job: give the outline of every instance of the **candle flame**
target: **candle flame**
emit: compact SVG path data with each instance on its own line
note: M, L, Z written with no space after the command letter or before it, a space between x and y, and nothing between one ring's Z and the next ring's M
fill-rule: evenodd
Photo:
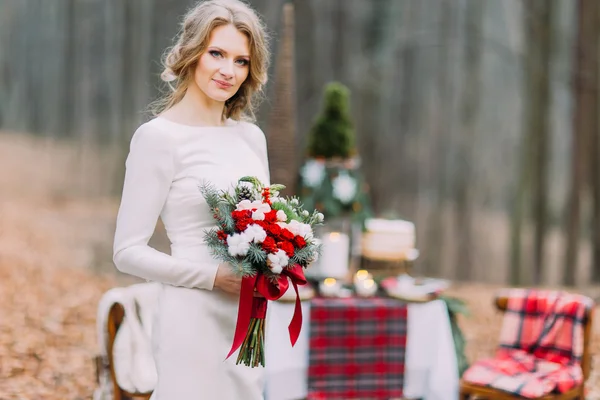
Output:
M340 233L338 232L331 232L329 236L332 241L338 241L340 238Z
M367 270L358 270L356 273L356 275L357 279L362 280L366 279L367 278L369 274Z
M336 284L336 279L334 278L326 278L323 283L326 286L332 286Z

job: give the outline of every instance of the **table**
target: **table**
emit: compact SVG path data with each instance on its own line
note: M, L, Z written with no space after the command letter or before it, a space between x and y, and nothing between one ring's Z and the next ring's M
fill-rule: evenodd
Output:
M439 299L426 303L412 303L408 305L407 328L407 342L405 360L404 391L405 398L421 398L425 400L458 400L459 381L453 341L445 303ZM305 398L308 392L307 381L309 347L310 301L302 302L303 318L302 332L296 344L292 349L289 339L287 328L293 314L294 304L274 302L269 303L266 338L266 400L297 400Z

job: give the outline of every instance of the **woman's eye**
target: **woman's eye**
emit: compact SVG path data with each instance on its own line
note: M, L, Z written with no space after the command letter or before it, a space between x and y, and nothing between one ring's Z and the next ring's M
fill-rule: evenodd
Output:
M209 54L212 56L216 58L221 57L221 52L215 50L211 50L210 49Z
M235 62L238 63L238 65L243 66L247 66L249 63L250 62L246 59L240 59Z

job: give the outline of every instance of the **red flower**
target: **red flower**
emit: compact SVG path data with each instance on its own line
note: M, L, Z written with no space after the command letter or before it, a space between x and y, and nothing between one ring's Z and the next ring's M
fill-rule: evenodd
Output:
M277 244L279 249L280 249L286 252L287 256L291 258L294 254L294 247L292 243L288 241L284 241L282 242L278 242Z
M293 242L296 247L300 248L304 248L306 246L306 242L305 239L301 236L298 235L293 238Z
M277 237L281 234L282 230L282 229L279 225L275 224L267 224L266 229L268 234L269 234L272 236Z
M233 219L237 221L243 219L252 217L252 211L248 210L234 210L233 212L232 210L232 215Z
M244 219L237 220L235 226L236 231L239 233L245 231L249 224L250 225L253 221L253 220L249 218L242 218Z
M265 214L265 221L272 223L277 222L277 210L272 210Z
M281 232L280 236L287 241L290 241L294 239L294 234L290 231L289 230L284 228L284 229L281 230Z
M268 236L267 237L263 242L262 245L263 250L264 250L268 253L275 253L277 250L277 246L275 241L272 237Z
M266 231L267 231L267 226L268 228L269 224L262 220L255 220L253 223L261 227Z
M218 238L222 241L226 241L226 240L228 236L223 230L219 230L217 233Z

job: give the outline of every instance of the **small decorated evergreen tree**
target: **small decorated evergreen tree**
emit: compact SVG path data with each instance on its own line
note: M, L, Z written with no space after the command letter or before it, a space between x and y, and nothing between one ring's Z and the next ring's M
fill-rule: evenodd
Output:
M330 222L338 218L362 223L370 214L370 208L367 193L367 189L360 172L360 162L355 145L355 134L350 114L349 89L340 83L331 82L325 88L323 109L316 119L308 138L307 158L301 170L300 183L300 197L305 206L315 208L324 214Z
M308 153L309 157L317 158L334 159L338 158L345 159L350 158L355 151L355 147L354 132L349 110L349 91L344 85L334 82L327 85L325 92L325 96L324 107L321 114L317 118L309 137Z

